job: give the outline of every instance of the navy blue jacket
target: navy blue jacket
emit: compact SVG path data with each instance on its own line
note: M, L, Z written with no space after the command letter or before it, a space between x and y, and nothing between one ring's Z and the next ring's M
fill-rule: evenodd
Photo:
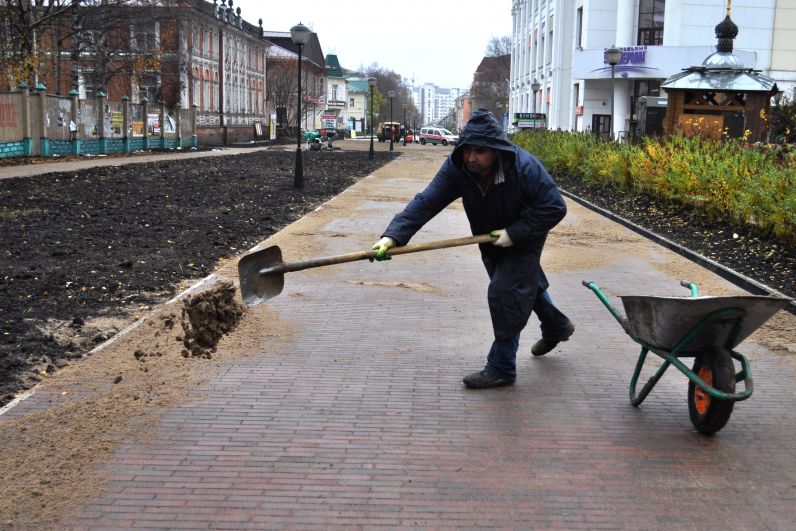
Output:
M509 338L519 333L526 325L538 293L547 289L548 283L539 262L547 233L566 215L566 205L550 176L539 160L526 151L512 144L492 114L480 111L475 112L460 136L460 141L426 189L414 197L402 212L396 215L383 234L394 239L397 245L405 245L420 228L454 200L461 198L473 235L485 234L498 229L506 229L514 245L505 249L491 244L480 244L481 256L490 277L488 300L496 338ZM504 177L501 183L490 182L483 193L476 178L464 169L462 158L463 146L468 145L492 147L501 151L499 159Z

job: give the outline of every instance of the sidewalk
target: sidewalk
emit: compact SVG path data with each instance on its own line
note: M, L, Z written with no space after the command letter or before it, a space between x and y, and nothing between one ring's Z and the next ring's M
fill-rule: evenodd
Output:
M462 387L461 376L481 368L492 336L486 300L486 275L474 246L395 257L389 262L358 262L286 274L282 294L247 311L239 328L221 343L212 363L202 368L204 384L186 387L180 399L152 411L153 422L138 418L119 445L96 439L110 453L92 466L91 498L59 516L58 529L187 528L193 529L390 527L435 528L789 529L796 515L796 461L792 447L796 436L796 359L762 346L777 339L776 326L760 330L737 349L750 357L756 390L752 399L737 404L728 425L712 439L695 433L688 418L685 376L670 369L640 408L630 406L626 392L639 349L580 280L594 280L613 298L618 294L686 295L678 280L690 278L708 295L741 292L718 277L571 202L568 218L550 235L543 260L555 302L577 323L574 336L542 359L529 354L539 329L533 316L521 340L516 386L473 392ZM355 251L370 245L394 214L429 180L451 149L407 145L403 156L263 243L280 246L286 262ZM413 243L469 235L461 204L455 203L419 232ZM46 386L14 410L13 418L44 414L68 399ZM157 340L145 324L83 364L90 365ZM217 278L237 279L234 259L218 268ZM179 359L177 343L165 355ZM173 370L197 367L186 362ZM782 312L775 319L794 319Z
M221 147L207 151L192 151L187 148L180 151L143 153L130 156L121 156L105 157L100 155L86 156L81 160L68 160L60 161L54 158L47 162L32 164L23 164L8 166L0 166L0 179L19 177L27 177L55 172L77 171L94 167L117 166L124 164L138 164L162 160L202 158L210 156L229 155L252 152L267 149L287 148L288 146L259 146L255 147Z

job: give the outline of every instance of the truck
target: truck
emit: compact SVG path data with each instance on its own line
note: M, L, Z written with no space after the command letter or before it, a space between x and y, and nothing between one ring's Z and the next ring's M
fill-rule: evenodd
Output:
M399 122L384 122L379 124L377 131L377 138L379 142L384 142L389 141L392 136L394 142L398 142L402 135L402 124Z

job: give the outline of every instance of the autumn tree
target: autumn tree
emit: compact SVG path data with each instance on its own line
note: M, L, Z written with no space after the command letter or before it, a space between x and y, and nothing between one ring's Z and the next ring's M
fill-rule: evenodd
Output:
M508 111L509 89L509 82L511 63L511 37L505 36L503 37L493 37L489 42L486 49L486 54L479 65L474 76L471 92L474 108L486 108L499 118L503 112Z
M167 47L172 45L178 34L179 10L169 9L177 5L177 0L3 0L0 4L0 58L3 66L0 72L0 85L10 89L23 82L33 85L50 79L55 92L66 92L80 82L94 90L105 89L114 78L121 75L139 78L146 72L154 72L161 76L162 58ZM170 74L171 82L179 84L180 72Z
M289 129L296 124L298 115L297 110L297 81L296 66L294 61L272 59L267 62L267 80L265 96L268 106L276 112L278 127L285 127Z
M770 113L770 138L776 143L790 144L796 141L796 101L792 100L784 95L776 104Z
M376 62L367 67L360 67L359 75L363 77L375 77L378 83L374 89L374 119L375 123L390 121L390 101L388 94L391 89L395 92L392 103L392 121L403 122L403 104L407 105L406 110L407 119L417 113L417 109L412 97L411 90L403 80L400 74L386 68L380 67Z
M24 82L34 86L39 82L54 40L59 41L59 26L76 11L78 2L67 0L42 1L20 0L1 0L0 5L0 62L3 66L0 70L0 82L4 88L15 89L18 84Z

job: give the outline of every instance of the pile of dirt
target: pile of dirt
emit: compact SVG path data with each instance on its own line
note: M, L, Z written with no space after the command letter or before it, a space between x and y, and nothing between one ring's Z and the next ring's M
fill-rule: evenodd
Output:
M181 352L183 357L195 357L209 359L216 350L216 346L221 338L235 328L244 313L245 306L235 299L236 289L232 283L225 280L212 288L190 297L185 300L182 310L182 320L181 324L184 334L179 338L185 347Z

